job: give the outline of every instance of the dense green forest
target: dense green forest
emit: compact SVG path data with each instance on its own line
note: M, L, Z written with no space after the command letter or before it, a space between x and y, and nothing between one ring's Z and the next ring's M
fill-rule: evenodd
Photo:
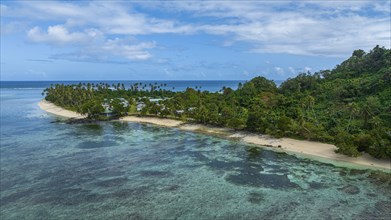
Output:
M91 118L104 119L100 113L104 110L101 104L106 100L112 99L113 111L120 116L128 114L146 115L160 117L168 117L205 124L246 130L278 137L289 137L320 141L335 144L338 148L337 152L352 156L359 156L362 152L366 152L377 158L391 158L391 50L377 46L367 53L362 50L355 50L351 57L337 66L332 70L325 70L314 73L302 73L293 78L289 78L278 87L274 82L263 77L256 77L243 84L239 84L238 89L224 88L219 92L210 92L192 88L178 92L166 90L164 85L153 84L145 85L141 83L126 86L122 84L112 85L103 83L95 84L62 85L58 84L44 90L45 99L65 108L84 114ZM114 98L124 98L129 101L130 106L126 108L116 102ZM136 106L141 103L144 107L137 112ZM152 98L162 98L158 102L149 100Z

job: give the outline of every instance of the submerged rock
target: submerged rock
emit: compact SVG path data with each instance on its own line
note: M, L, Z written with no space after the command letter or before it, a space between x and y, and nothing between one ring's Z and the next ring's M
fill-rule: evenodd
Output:
M391 219L391 206L389 201L377 201L374 207L369 207L359 214L358 215L355 219Z
M181 188L180 187L179 185L171 185L165 188L166 191L175 191Z
M351 176L357 175L361 175L366 173L368 171L366 170L352 169L351 169L349 173Z
M371 182L377 185L388 184L390 187L391 185L391 173L387 173L379 171L374 171L370 173L369 176Z
M340 176L347 176L347 173L343 170L342 169L339 173Z
M121 178L116 178L104 180L98 181L94 184L97 186L102 187L117 187L122 185L126 183L129 180L125 177L119 177Z
M360 191L360 189L356 186L351 185L347 185L347 186L340 188L338 188L338 190L352 195L358 194Z
M105 141L86 141L82 142L77 145L77 148L84 149L90 149L101 148L112 147L117 146L117 142L113 141L109 141L103 140Z
M296 184L290 181L287 175L269 174L261 174L258 172L243 172L237 175L233 175L233 174L226 177L225 180L236 185L240 185L256 187L263 187L272 188L287 189L298 188L300 187Z
M314 182L310 182L308 183L310 187L310 188L315 189L320 189L325 188L325 184L318 182L312 181Z
M71 119L67 119L65 122L65 123L70 124L84 124L88 123L88 124L92 123L96 123L98 121L91 119L83 118L79 119L75 118L69 118Z
M259 204L265 200L264 195L261 193L256 192L252 192L248 195L248 199L247 200L251 203L255 204Z
M173 176L173 173L165 171L160 171L148 170L144 170L146 171L141 171L139 174L143 177L168 177Z

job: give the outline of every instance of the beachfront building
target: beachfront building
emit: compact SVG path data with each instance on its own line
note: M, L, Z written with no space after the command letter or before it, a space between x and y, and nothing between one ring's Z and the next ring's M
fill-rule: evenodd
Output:
M189 107L188 110L188 112L194 112L196 109L196 107Z
M116 98L114 99L104 99L104 103L103 101L102 106L104 109L104 110L101 114L108 117L116 115L114 112L115 108L114 110L113 102L116 100L118 100L120 105L124 108L128 108L129 107L129 103L126 99L122 98Z
M104 110L101 114L108 117L111 116L112 116L113 109L111 105L109 103L105 102L102 104L102 106L104 109Z
M151 102L158 103L160 101L166 100L166 98L150 98L149 101Z
M146 105L144 101L140 101L142 100L146 100L152 103L154 103L158 106L161 106L161 110L165 110L166 107L158 102L163 101L167 99L168 98L152 98L142 97L139 102L138 101L136 105L136 109L139 113L144 107L145 109Z
M147 105L143 102L138 102L136 106L136 110L139 111L140 111Z

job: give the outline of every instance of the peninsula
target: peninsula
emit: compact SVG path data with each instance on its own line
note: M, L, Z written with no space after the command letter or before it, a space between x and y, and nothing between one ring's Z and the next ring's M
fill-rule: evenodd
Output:
M322 143L313 141L299 140L288 138L274 138L268 135L262 135L248 132L236 131L232 129L201 125L202 124L191 124L178 120L154 117L125 116L119 119L120 121L140 123L146 123L160 126L176 128L187 131L199 132L212 135L217 135L224 138L233 139L249 144L253 144L262 147L267 147L272 150L285 152L293 154L297 156L308 156L313 159L323 162L330 163L337 165L350 166L348 164L357 165L361 168L365 168L380 169L384 171L391 171L390 161L386 159L377 159L367 154L365 154L357 158L347 156L335 153L336 147L335 145ZM86 117L75 112L67 110L54 104L44 100L38 103L40 108L45 111L62 117L80 119Z
M202 130L208 133L225 133L227 137L236 138L248 143L278 147L284 150L319 157L390 169L391 149L391 72L391 50L377 46L367 53L361 50L354 51L351 57L331 70L325 70L312 74L308 72L286 80L278 88L274 82L263 77L256 77L245 83L239 85L237 90L224 87L218 92L203 91L199 88L188 88L184 91L174 91L166 89L166 85L154 83L147 84L137 83L131 85L99 83L81 83L73 85L56 84L44 90L43 94L47 102L41 102L41 107L55 114L56 109L51 103L63 108L56 113L71 116L67 110L75 112L76 117L84 116L91 119L104 120L114 117L127 121L143 122L181 128L187 130Z

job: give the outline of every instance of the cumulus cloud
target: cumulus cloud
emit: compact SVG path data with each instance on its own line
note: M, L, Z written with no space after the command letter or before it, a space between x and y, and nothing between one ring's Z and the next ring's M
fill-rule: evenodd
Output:
M122 57L124 57L130 60L146 60L150 58L151 58L151 54L147 51L145 50L154 48L156 46L156 42L143 42L135 44L129 44L125 41L118 38L112 40L111 39L107 40L99 49L105 52Z
M76 51L68 53L62 53L51 56L52 59L63 59L72 61L95 62L122 63L123 64L129 61L142 61L150 59L152 56L148 50L154 48L157 44L154 42L138 42L134 40L126 40L115 38L117 39L104 39L104 41L97 41L97 42L84 45Z
M75 52L54 55L53 58L59 59L62 58L70 60L94 61L104 61L108 60L112 57L124 58L128 60L137 61L147 60L153 56L146 50L156 47L156 42L138 42L134 39L129 40L117 38L112 39L104 37L103 33L96 29L89 29L79 32L71 32L65 27L61 25L56 25L54 26L49 26L47 31L43 31L38 27L34 27L27 32L28 39L33 42L44 43L63 46L73 45L77 45L79 51Z
M281 67L277 67L279 66L275 67L274 66L274 70L276 74L282 76L280 75L284 75L285 72L283 68Z
M96 49L110 52L113 55L135 60L144 60L151 57L149 50L156 44L142 43L135 45L124 45L118 40L106 40L114 35L121 40L131 36L169 34L202 34L215 35L221 38L218 42L227 48L243 42L248 47L243 47L246 51L256 53L286 53L300 55L344 56L349 55L351 51L359 48L367 50L378 44L383 46L390 47L390 1L248 1L244 2L220 1L147 2L118 2L96 1L79 3L75 2L36 2L23 1L8 5L1 4L2 17L9 18L27 18L33 21L43 21L57 24L46 28L37 26L30 29L27 33L28 38L34 42L47 43L55 45L80 44L88 43L100 38L92 34L100 33L103 45ZM151 9L162 13L151 14ZM192 19L181 19L183 14Z
M301 55L346 56L353 50L359 48L367 50L378 44L383 46L390 47L390 34L391 30L389 13L390 1L299 1L255 2L227 2L221 1L217 2L200 1L196 2L165 2L156 7L165 8L170 11L189 11L194 17L217 17L216 21L197 26L196 29L210 34L226 36L228 43L223 46L230 46L237 42L245 42L249 44L249 52L260 53L285 53Z
M46 43L62 45L68 44L81 43L85 43L89 41L93 38L97 36L97 34L95 31L91 30L84 32L69 32L64 26L60 25L57 25L53 26L49 26L47 30L47 32L43 32L40 28L36 26L28 31L27 34L28 39L34 42Z
M291 74L295 74L295 69L292 67L288 67L288 69Z
M107 34L116 34L135 35L161 33L193 33L194 29L192 25L187 25L173 19L161 19L137 12L132 10L135 3L131 2L102 1L96 2L90 2L83 4L65 2L43 1L45 2L36 1L32 2L19 2L18 8L5 7L1 10L4 11L3 17L28 17L33 19L42 20L57 21L64 22L66 26L71 27L93 26Z
M163 70L166 75L170 77L174 76L173 75L167 68L164 68Z
M313 69L311 67L304 67L304 72L309 72Z

